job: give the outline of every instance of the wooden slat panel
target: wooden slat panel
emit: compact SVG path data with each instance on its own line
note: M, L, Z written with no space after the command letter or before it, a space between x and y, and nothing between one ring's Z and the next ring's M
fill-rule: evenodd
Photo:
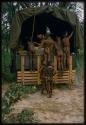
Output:
M53 79L69 79L69 77L55 77L57 76L53 77ZM72 78L75 78L73 75Z
M69 83L69 81L65 80L67 81L56 81L53 83L60 83L58 84L63 83Z
M23 86L24 85L37 85L39 83L37 82L24 82ZM21 84L23 83L19 82L17 83Z
M68 80L68 78L61 78L55 77L52 79L59 80ZM38 77L24 77L24 79L30 79L35 80L33 79L38 79ZM22 79L22 77L17 77L17 79ZM71 78L74 79L74 77Z
M24 85L37 85L39 83L35 82L37 83L31 83L25 82Z
M68 76L70 74L68 73L63 73L62 76ZM60 76L60 73L58 73L54 75ZM76 73L72 72L73 75Z
M67 76L58 77L60 76L54 76L54 78L58 78L61 79L66 78L70 78Z
M32 80L36 79L37 80L39 78L35 77L24 77L24 79L32 79ZM18 77L18 79L22 79L22 77Z
M52 77L55 78L60 79L69 78L69 76L63 76L61 77L57 76ZM74 75L71 76L74 77Z
M69 79L69 76L63 77L54 76L53 78L60 79L66 79L64 78ZM74 78L74 75L71 76Z
M54 82L60 82L58 83L68 81L69 83L69 80L65 80L67 79L63 80L54 80ZM71 81L76 81L74 79Z
M38 74L38 71L32 71L34 72L28 71L24 71L24 74ZM65 73L64 71L62 75L68 75L69 71L65 71ZM17 74L21 74L21 71L18 71ZM60 73L58 72L55 74L58 75ZM72 74L75 74L75 72L72 72Z
M37 71L25 71L23 72L27 74L28 73L32 74L37 73L39 72ZM69 71L64 71L63 74L65 73L69 73ZM17 73L21 73L21 71L17 71ZM72 70L73 73L75 73L75 70ZM57 75L59 73L57 70Z
M61 78L63 76L68 76L70 74L66 73L68 74L64 73L66 74L62 74ZM61 76L58 74L56 74L56 76Z
M59 78L68 78L68 76L59 76L55 75L54 77Z
M28 79L24 79L24 82L38 82L37 78L36 80L34 79L35 80ZM64 82L62 83L69 82L69 80L68 80L54 80L54 82L58 82L59 83ZM22 80L21 79L17 79L17 82L22 82ZM71 80L74 81L76 80ZM41 81L40 80L40 82L41 82Z
M24 72L24 76L28 76L28 77L32 76L33 77L38 76L38 74L25 74ZM17 74L17 76L21 76L21 74Z
M37 85L37 82L24 82L23 85ZM21 82L17 82L17 83L22 84Z
M27 75L24 74L24 77L30 77L35 78L33 77L38 77L38 75L29 75L31 76ZM61 77L57 76L52 77L55 78L60 78L58 79L68 78L68 76L63 76ZM22 77L22 75L18 75L17 77ZM74 77L74 75L71 76Z
M32 81L30 82L38 81L36 79L32 80L34 79L24 79L24 81ZM21 81L21 79L17 79L17 81Z
M24 84L35 84L36 83L37 85L38 82L38 78L37 80L38 76L38 72L36 71L32 72L28 71L24 71ZM60 83L58 84L63 83L69 83L69 76L68 78L69 74L68 72L65 72L61 78L60 76L59 78L58 73L53 77L53 79L56 85L57 84ZM17 79L18 77L17 82L19 83L20 82L21 84L22 80L21 73L22 75L21 71L18 71L17 74ZM75 72L74 74L75 71L75 69L72 74L72 80L75 81L74 79L75 77L74 76ZM33 79L28 79L31 78ZM36 78L36 79L35 80L35 78Z
M37 79L24 79L24 81L37 81ZM23 80L21 79L16 79L19 80Z
M38 73L23 73L26 75L38 75Z
M70 76L68 75L60 77L59 76L55 76L53 77L62 78L68 78ZM74 76L73 74L72 77Z
M63 76L61 77L57 76L52 77L55 78L60 79L69 78L69 76ZM74 75L71 76L74 77Z
M52 79L55 81L65 81L65 80L69 81L69 79ZM75 80L73 77L72 80Z
M69 70L65 71L62 72L64 73L69 73ZM73 73L77 72L75 71L77 70L72 70ZM59 71L56 72L59 73Z
M23 84L24 85L38 85L38 82L37 81L31 82L33 81L25 81ZM21 81L17 81L17 82L22 84L22 83Z
M53 79L58 79L56 80L61 79L68 79L70 77L61 77L63 78L59 77L53 77ZM38 79L38 77L34 76L36 77L25 77L24 75L24 79ZM23 77L20 76L16 78L20 79ZM76 77L72 76L73 79Z
M36 80L37 82L37 78L32 79L28 78L24 78L24 82L26 80L31 80L32 81ZM22 80L22 78L18 78L17 80Z
M24 73L25 76L33 76L31 75L36 76L39 74L37 73ZM62 76L59 76L59 74L55 74L55 76L62 77L70 75L67 73L68 74L64 73L66 74L62 74ZM17 73L18 76L21 76L22 73ZM72 75L75 75L75 73L72 73Z
M69 79L60 79L56 80L55 78L55 81L69 81Z
M69 80L64 80L66 81L62 80L64 81L55 81L55 83L60 83L58 84L63 83L69 83Z
M26 80L23 81L26 82L32 82L30 83L35 82L39 82L36 80L30 80L26 79ZM19 79L17 79L17 82L23 82Z
M62 73L62 75L68 75L69 73L70 72L66 72ZM61 73L57 72L56 75L59 75ZM72 74L75 74L75 72L72 72Z
M24 75L28 76L33 75L38 75L38 73L24 73ZM22 73L17 73L17 75L21 75L23 73L21 72Z
M24 77L30 77L35 78L33 77L38 77L38 75L32 75L28 76L24 75ZM22 77L22 75L17 75L17 77Z
M36 75L37 76L30 75L32 76L25 76L24 74L24 77L35 78L39 77ZM16 76L19 77L23 77L21 76Z
M38 75L25 75L24 73L24 77L38 77ZM23 75L17 75L17 77L21 77Z
M24 81L23 85L25 83L31 84L35 84L36 83L37 85L38 81ZM23 83L21 81L17 81L19 83Z
M30 81L28 82L32 81L30 82L38 81L36 79L32 80L34 79L24 79L24 81ZM53 80L56 82L63 82L68 81L70 80L65 80L67 79L63 80ZM17 81L21 81L21 79L17 79Z
M61 82L57 81L53 83L56 84L65 84L63 83L68 84L69 84L69 81L59 81Z
M28 74L26 73L30 74L34 74L39 72L37 71L24 71L24 73ZM17 73L21 73L21 71L17 71Z
M69 80L56 80L53 82L63 83L68 82L69 84ZM71 80L74 82L76 80Z
M38 81L33 81L25 80L24 83L24 84L28 83L26 84L38 84ZM65 83L69 84L69 80L65 80L67 81L54 81L53 85L54 84L58 84ZM18 83L22 83L22 81L21 80L17 80ZM74 83L74 80L73 81ZM41 82L40 83L41 85Z
M61 77L70 75L68 74L63 74ZM55 75L59 77L61 75L57 74Z

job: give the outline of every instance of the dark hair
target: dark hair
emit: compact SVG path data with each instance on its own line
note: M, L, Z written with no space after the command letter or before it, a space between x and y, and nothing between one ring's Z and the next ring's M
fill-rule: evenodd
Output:
M52 66L52 62L50 61L48 61L47 64L48 66Z

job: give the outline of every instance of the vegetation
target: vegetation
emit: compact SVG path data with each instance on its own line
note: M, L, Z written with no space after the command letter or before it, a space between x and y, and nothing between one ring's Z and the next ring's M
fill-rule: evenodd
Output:
M34 86L24 86L20 84L12 83L9 87L7 91L5 93L2 98L2 104L3 106L5 101L9 107L10 106L16 102L23 97L27 95L25 94L29 94L37 92L38 89Z
M10 113L12 110L11 106L13 105L19 100L24 97L28 94L34 93L37 92L37 88L34 86L23 86L20 84L18 84L14 83L10 85L9 88L2 97L2 121L7 121L5 120L10 119L8 117ZM20 117L22 116L20 115L19 115Z
M5 120L4 118L3 123L36 123L40 121L35 117L34 118L34 113L32 109L23 109L20 113L14 114L12 114L8 115L7 119L5 116Z

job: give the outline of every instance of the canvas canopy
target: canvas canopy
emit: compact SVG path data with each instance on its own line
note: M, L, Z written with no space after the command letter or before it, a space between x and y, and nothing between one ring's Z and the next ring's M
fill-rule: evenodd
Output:
M65 21L71 24L71 25L76 27L76 36L75 34L76 40L76 47L79 48L80 48L80 43L82 40L80 31L80 27L79 22L75 13L71 12L68 10L62 9L55 7L48 7L44 6L46 7L29 8L27 8L23 10L16 13L13 18L10 32L9 47L12 48L17 48L18 46L19 40L21 39L19 39L21 32L23 22L27 20L28 18L28 20L35 15L35 16L39 14L46 13L51 13L52 16L63 21Z

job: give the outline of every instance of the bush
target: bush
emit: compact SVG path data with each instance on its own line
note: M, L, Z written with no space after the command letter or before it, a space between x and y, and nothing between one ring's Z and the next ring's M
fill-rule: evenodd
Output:
M14 74L12 74L8 72L4 72L3 74L2 72L2 80L8 82L12 82L16 81L16 75Z
M9 117L9 121L15 123L33 123L38 121L34 116L34 112L30 109L23 109L20 114L19 112L17 115L11 115L11 117Z
M20 84L12 83L14 84L11 84L9 88L5 93L2 98L2 121L4 121L9 118L7 116L11 111L13 109L10 108L11 106L12 105L23 97L25 97L27 94L37 92L37 88L34 86L30 87L32 86L24 86Z
M6 91L2 100L4 99L5 101L9 102L9 106L10 105L16 102L27 94L33 93L37 92L38 89L34 86L24 86L20 84L14 83L10 85L8 90Z
M32 109L24 109L20 112L22 113L12 114L10 114L6 119L6 116L3 122L6 123L6 122L9 123L34 123L38 122L38 119L34 117L34 111L33 113Z

